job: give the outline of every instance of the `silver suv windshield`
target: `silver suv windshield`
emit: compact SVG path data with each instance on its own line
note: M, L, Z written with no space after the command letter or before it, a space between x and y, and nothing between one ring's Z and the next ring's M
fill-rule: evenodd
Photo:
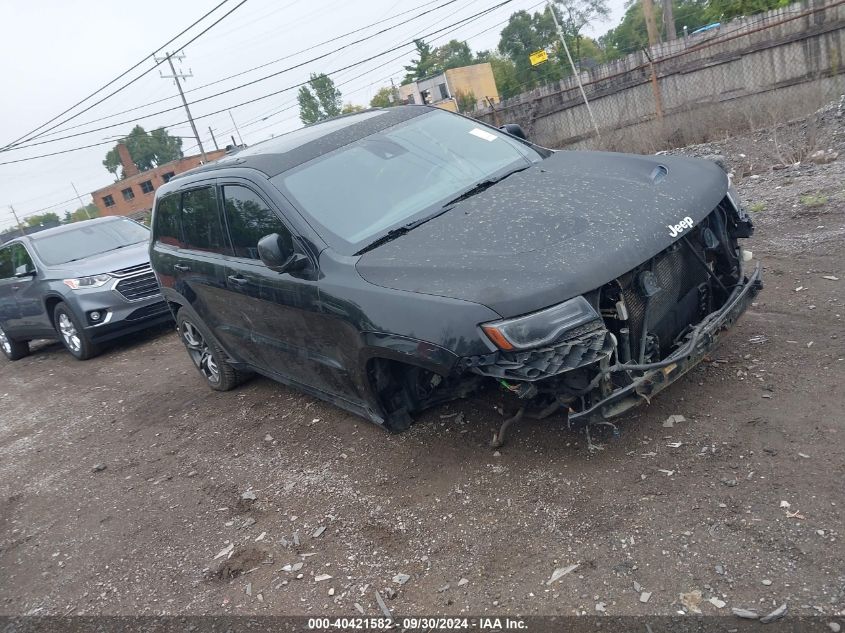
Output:
M77 228L64 231L51 235L33 237L32 244L40 259L47 265L57 265L83 259L106 252L134 244L149 241L149 229L131 220L119 219L120 220L81 225Z
M432 111L353 142L272 178L271 182L292 200L317 232L338 251L350 254L373 242L391 230L438 213L444 205L479 183L502 176L513 170L524 168L542 159L540 154L504 133L479 124L469 119L440 111Z

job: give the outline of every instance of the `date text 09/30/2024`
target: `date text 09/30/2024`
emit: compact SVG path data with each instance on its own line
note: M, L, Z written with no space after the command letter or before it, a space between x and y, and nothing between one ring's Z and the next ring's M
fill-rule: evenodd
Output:
M524 620L517 618L482 617L478 618L443 617L404 617L399 619L402 630L525 630L528 626ZM319 618L308 618L308 630L384 630L398 623L396 619L369 617L337 618Z

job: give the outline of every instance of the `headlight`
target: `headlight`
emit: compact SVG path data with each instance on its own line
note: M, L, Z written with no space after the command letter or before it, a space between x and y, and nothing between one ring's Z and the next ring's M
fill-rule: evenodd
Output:
M536 347L553 342L565 331L599 318L598 314L583 296L579 296L565 302L540 311L516 318L482 324L481 327L490 339L502 350L510 350Z
M741 203L739 195L737 191L733 185L730 185L727 192L727 196L730 201L738 213L741 214L743 209Z
M106 274L97 275L77 278L65 279L64 278L63 283L72 289L90 288L94 288L102 286L111 279L110 275Z

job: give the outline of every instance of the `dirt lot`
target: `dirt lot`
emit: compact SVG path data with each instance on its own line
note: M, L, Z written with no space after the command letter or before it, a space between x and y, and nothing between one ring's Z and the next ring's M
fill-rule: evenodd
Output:
M845 416L845 333L845 156L828 165L750 169L739 188L755 215L758 232L748 246L763 263L766 287L713 357L651 403L620 421L618 438L605 429L594 437L604 450L588 452L585 437L546 421L518 425L499 455L487 446L499 419L491 401L469 401L432 410L404 435L392 436L329 405L260 378L224 395L205 388L173 332L160 330L122 342L94 361L77 363L56 344L45 344L19 363L0 363L0 614L320 614L377 615L376 589L396 614L673 614L698 608L706 614L729 614L731 607L755 608L765 613L786 602L792 615L845 615ZM553 570L574 564L578 568L549 586ZM672 414L686 418L668 428L663 422ZM232 555L214 558L233 544Z

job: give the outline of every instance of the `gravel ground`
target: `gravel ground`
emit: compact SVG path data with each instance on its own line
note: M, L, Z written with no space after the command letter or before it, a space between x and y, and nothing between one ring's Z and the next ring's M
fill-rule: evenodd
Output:
M786 602L791 615L821 615L842 622L845 608L845 496L845 337L842 333L845 288L845 156L821 166L805 162L774 170L765 135L686 149L692 154L723 153L736 166L740 192L754 214L758 232L748 245L763 264L766 287L712 357L648 405L620 420L618 437L605 430L593 435L604 450L589 452L585 437L548 422L528 421L514 428L507 445L496 454L487 445L499 421L495 395L431 410L409 431L396 437L329 405L261 378L229 393L213 393L202 384L173 332L159 330L125 340L83 365L49 342L18 363L0 363L0 614L379 614L376 590L396 614L627 615L696 613L729 615L733 606L768 612ZM841 120L834 109L825 113L826 142L841 148ZM550 584L553 571L578 565Z

